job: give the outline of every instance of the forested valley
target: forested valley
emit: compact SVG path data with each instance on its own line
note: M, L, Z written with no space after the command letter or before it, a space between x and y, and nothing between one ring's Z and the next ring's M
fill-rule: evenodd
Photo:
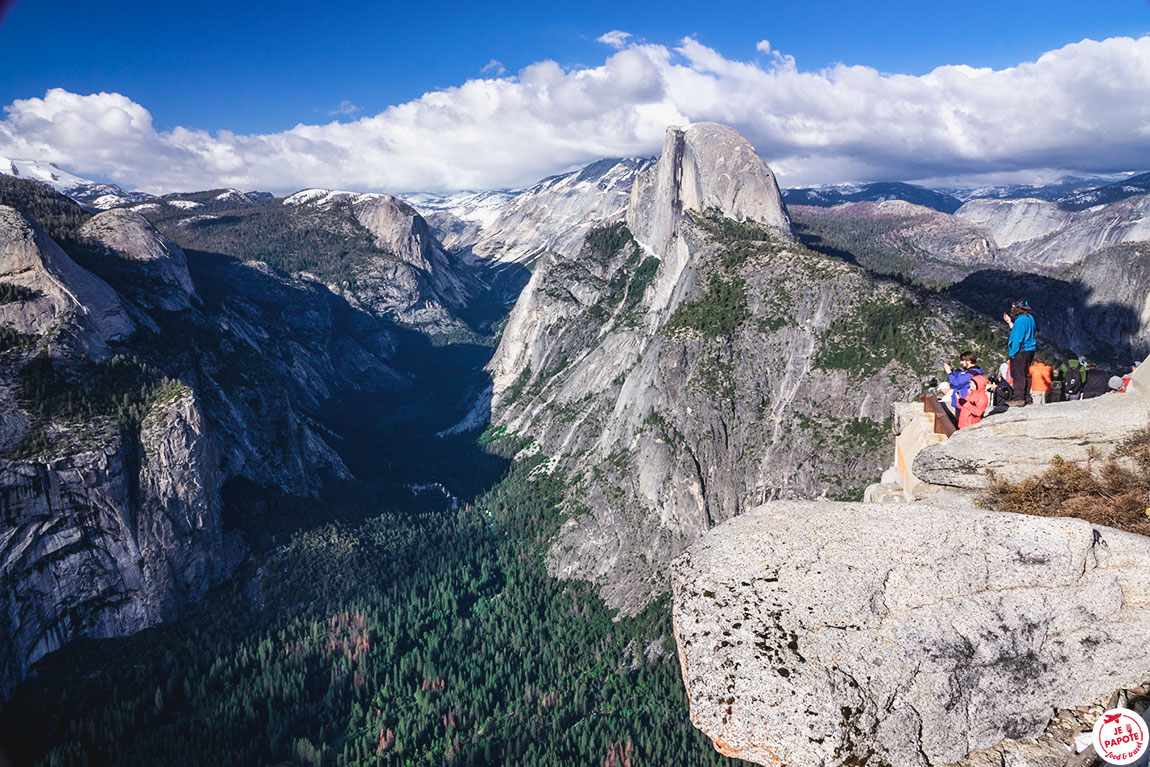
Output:
M406 352L420 382L411 393L333 401L326 418L337 428L357 435L341 444L341 454L360 480L330 483L320 500L280 496L248 483L228 486L226 516L242 532L254 554L236 576L173 622L121 639L79 640L41 662L3 711L1 738L18 763L53 765L204 764L397 765L729 764L690 723L665 599L633 618L618 619L586 582L554 580L545 570L545 542L561 522L565 477L540 470L541 457L511 461L525 441L506 435L440 438L433 435L453 414L462 388L471 385L490 348L436 346L410 338Z

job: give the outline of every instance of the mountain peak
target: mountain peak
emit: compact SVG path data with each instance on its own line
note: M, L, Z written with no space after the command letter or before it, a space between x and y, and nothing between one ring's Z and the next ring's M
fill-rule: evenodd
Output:
M702 212L715 208L725 216L738 221L754 221L789 235L793 232L774 174L752 145L734 129L720 124L703 122L686 127L671 126L667 129L663 151L655 166L641 174L634 183L627 218L628 225L637 238L657 253L665 253L677 233L683 212L692 210Z

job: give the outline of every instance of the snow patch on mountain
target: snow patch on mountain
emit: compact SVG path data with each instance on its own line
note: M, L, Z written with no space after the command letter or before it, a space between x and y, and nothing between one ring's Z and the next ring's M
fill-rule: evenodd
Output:
M283 200L283 204L292 206L309 205L321 206L336 202L342 202L355 203L380 197L384 195L368 193L360 193L343 190L313 188L299 191L289 196Z
M127 191L114 184L102 183L79 177L60 168L52 163L30 160L13 159L0 157L0 174L8 175L38 182L49 186L86 207L98 210L104 210L129 203L151 199L153 195L141 192Z
M482 227L488 227L494 224L506 205L520 191L506 190L493 191L464 191L443 195L428 193L419 193L400 195L403 199L422 213L434 211L447 213L463 221L476 222Z

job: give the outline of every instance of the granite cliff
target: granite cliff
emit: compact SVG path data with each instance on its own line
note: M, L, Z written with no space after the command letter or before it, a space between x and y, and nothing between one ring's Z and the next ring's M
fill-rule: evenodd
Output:
M878 473L889 402L918 390L924 372L936 364L970 324L958 307L871 277L858 268L807 250L792 239L790 220L771 171L742 137L725 126L701 124L669 130L660 160L635 178L626 211L597 223L575 251L551 253L540 262L510 316L492 362L491 427L533 439L527 450L548 457L543 471L564 471L571 486L567 519L550 550L550 568L556 576L593 579L608 603L632 612L666 588L666 563L711 527L769 499L851 493L855 479Z
M313 278L279 276L266 266L197 251L188 255L135 211L117 209L89 217L72 202L27 182L12 180L0 187L0 321L3 325L0 365L0 594L0 700L34 661L77 636L118 636L171 618L228 574L244 554L244 542L223 526L221 491L237 477L276 493L311 495L328 479L350 475L317 415L322 403L339 391L397 389L410 385L391 365L395 342L393 327L330 292ZM51 236L35 218L50 222Z

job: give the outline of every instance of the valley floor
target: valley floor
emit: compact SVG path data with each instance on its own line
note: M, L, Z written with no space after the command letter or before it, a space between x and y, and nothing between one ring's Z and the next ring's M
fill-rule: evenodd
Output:
M332 402L328 416L336 430L360 435L340 453L361 480L332 486L319 502L268 496L253 487L231 488L229 518L260 554L180 620L123 639L81 640L46 658L22 685L0 718L0 739L9 757L19 764L63 765L214 764L513 764L522 765L729 764L690 723L664 599L633 619L616 620L589 584L550 578L543 560L544 543L555 529L565 485L558 474L528 479L533 462L511 463L514 439L434 438L462 404L490 349L433 347L413 338L404 351L419 379L409 395ZM452 505L442 493L413 492L406 485L439 481L463 502Z

